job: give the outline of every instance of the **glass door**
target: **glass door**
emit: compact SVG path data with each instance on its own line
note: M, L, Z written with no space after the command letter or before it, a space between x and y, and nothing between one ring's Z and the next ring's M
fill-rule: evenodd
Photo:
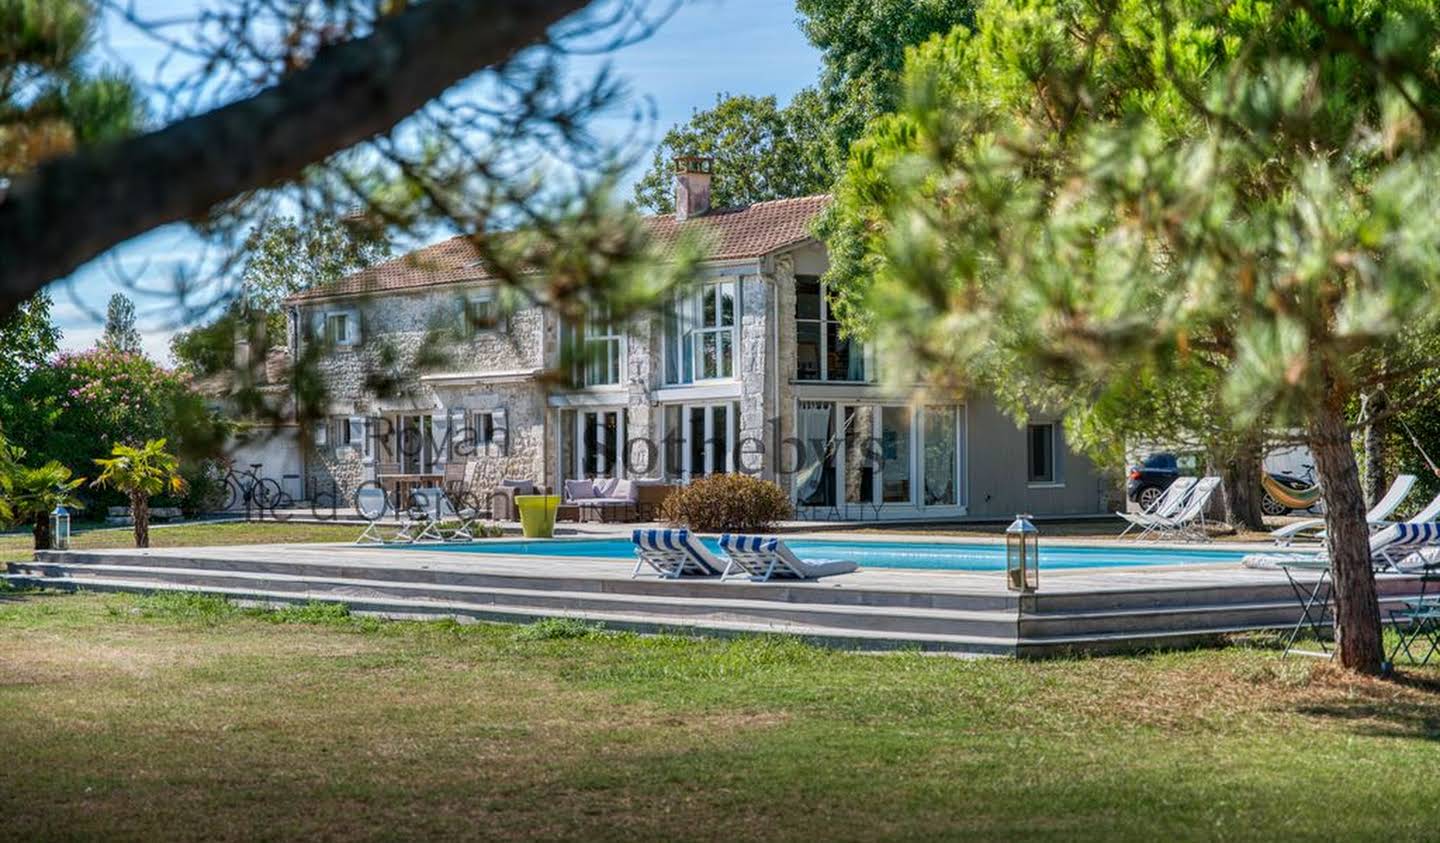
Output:
M734 445L737 436L738 406L732 402L718 404L668 405L664 407L664 439L661 450L664 456L664 473L668 479L686 481L694 477L734 471Z

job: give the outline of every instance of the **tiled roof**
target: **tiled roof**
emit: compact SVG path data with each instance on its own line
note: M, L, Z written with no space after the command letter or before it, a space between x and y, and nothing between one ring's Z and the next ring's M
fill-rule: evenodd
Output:
M742 207L715 209L681 223L671 214L651 216L644 218L663 256L675 247L682 233L697 230L709 241L708 259L718 261L757 258L808 240L810 224L831 200L828 195L811 196L762 202ZM462 236L449 239L374 266L329 285L292 295L291 301L422 288L466 281L479 281L490 277L469 240Z

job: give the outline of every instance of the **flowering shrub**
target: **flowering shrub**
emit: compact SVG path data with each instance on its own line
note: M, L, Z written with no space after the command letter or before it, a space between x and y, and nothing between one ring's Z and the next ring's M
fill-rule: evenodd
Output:
M17 417L5 420L7 434L38 460L55 459L79 473L91 473L94 459L108 455L116 444L139 445L151 439L167 438L183 456L193 457L212 451L224 431L192 386L190 377L167 369L142 354L99 348L55 355L48 365L35 371L22 385ZM102 502L121 497L111 492L89 491ZM160 505L173 505L173 500L161 499Z
M776 522L793 517L793 507L783 490L774 482L739 473L726 473L697 478L668 497L662 507L662 518L667 522L701 532L753 532L768 529Z

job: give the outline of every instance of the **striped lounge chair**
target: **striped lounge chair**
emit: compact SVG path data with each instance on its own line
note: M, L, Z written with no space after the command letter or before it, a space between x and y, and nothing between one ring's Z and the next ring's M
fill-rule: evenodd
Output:
M641 575L647 565L661 578L672 579L693 576L697 577L718 576L725 570L725 564L711 553L699 540L684 529L637 529L632 532L632 540L637 559L631 578Z
M1440 522L1401 522L1385 528L1371 537L1370 550L1373 565L1378 570L1390 569L1399 572L1409 572L1434 565L1428 557L1440 551ZM1327 554L1322 553L1254 554L1242 558L1242 566L1254 568L1298 567L1312 565L1317 568L1329 566Z
M737 575L746 576L753 581L765 582L773 578L796 579L812 579L855 571L858 565L850 561L808 561L798 558L785 543L776 537L768 537L724 534L719 543L728 560L721 579Z

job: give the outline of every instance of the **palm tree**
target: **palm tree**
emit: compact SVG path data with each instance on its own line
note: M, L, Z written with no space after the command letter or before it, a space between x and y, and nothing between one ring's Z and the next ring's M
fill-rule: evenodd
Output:
M15 523L31 522L35 549L47 549L50 545L50 513L60 505L72 510L83 508L83 503L73 494L86 478L72 478L71 470L57 461L52 460L39 467L28 467L11 460L5 472L8 476L6 495L11 517Z
M164 450L166 439L148 440L141 448L118 444L113 447L111 457L94 460L102 470L92 485L98 487L109 487L126 494L130 500L136 547L149 547L149 498L167 492L179 493L185 489L185 482L178 472L178 459Z

